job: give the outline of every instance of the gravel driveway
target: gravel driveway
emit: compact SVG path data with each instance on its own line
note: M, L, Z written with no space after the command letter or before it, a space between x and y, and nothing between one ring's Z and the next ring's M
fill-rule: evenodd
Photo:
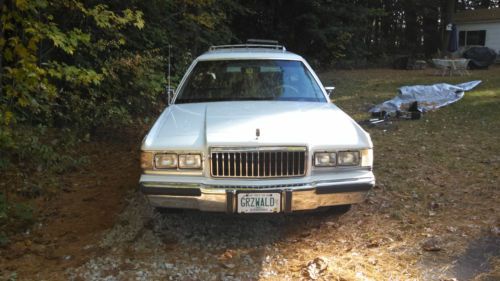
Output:
M125 210L114 227L104 235L99 245L86 246L103 248L102 255L89 261L81 267L67 271L72 280L157 280L252 280L261 278L272 279L292 279L303 272L309 273L300 266L308 262L301 259L301 252L313 250L318 242L313 236L314 230L322 227L337 227L338 211L330 210L320 213L309 213L290 215L259 215L243 216L185 211L158 212L150 208L140 194L134 194ZM312 269L311 274L319 274L322 270L319 264L317 269Z

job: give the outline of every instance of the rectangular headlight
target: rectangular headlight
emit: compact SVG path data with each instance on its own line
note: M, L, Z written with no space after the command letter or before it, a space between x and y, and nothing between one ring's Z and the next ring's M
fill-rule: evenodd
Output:
M337 158L337 162L339 166L356 166L360 164L360 155L359 151L339 151L338 154Z
M179 168L184 169L197 169L201 168L201 155L199 154L180 154L179 157Z
M172 154L168 153L170 154L156 154L154 159L155 167L155 168L160 169L176 169L178 165L178 159L177 154Z
M331 167L336 166L336 153L332 152L320 152L314 154L314 165L318 167Z

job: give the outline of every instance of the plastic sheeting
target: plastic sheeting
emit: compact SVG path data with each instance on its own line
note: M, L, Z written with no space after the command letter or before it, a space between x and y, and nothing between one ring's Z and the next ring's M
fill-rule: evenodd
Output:
M431 85L427 85L405 86L399 89L399 93L396 97L381 104L377 105L370 110L371 113L385 112L390 114L399 111L405 112L413 104L417 101L417 109L421 112L431 111L455 102L461 99L464 95L464 91L469 91L482 82L480 80L467 82L462 84L454 85L443 83Z

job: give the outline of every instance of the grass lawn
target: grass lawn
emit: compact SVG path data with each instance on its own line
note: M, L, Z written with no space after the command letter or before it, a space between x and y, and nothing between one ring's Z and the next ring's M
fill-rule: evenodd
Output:
M366 204L355 207L369 219L362 219L363 224L356 235L362 236L362 241L373 241L375 247L365 247L361 256L375 258L376 262L361 258L357 260L374 278L387 280L389 276L408 277L437 280L442 276L454 275L460 280L474 277L486 280L500 278L499 245L498 229L500 221L500 67L496 66L488 70L471 71L471 76L449 77L433 76L433 70L411 71L382 69L326 72L320 75L325 85L336 85L334 102L359 122L370 117L367 111L372 106L395 96L399 87L407 85L442 83L457 84L473 80L484 81L457 103L424 115L422 119L413 121L394 121L390 124L365 129L371 134L375 149L375 160L374 169L377 180L377 186ZM437 241L439 251L424 251L420 245L430 239ZM467 260L473 251L483 255L483 268L476 262ZM359 220L355 210L344 219Z

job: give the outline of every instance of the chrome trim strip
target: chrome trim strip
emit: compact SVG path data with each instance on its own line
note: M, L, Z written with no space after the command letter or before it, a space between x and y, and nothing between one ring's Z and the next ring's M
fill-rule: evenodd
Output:
M298 189L311 189L315 188L311 184L307 183L302 183L304 184L288 184L266 185L203 185L201 188L204 190L223 189L228 190L226 189L235 190L262 190L283 189L287 189L291 188Z
M289 176L289 166L290 160L289 162L290 156L290 152L286 152L287 157L285 158L287 159L286 164L286 176Z
M274 176L277 176L277 168L278 160L277 162L278 157L277 159L278 152L275 152L275 161L276 159L275 164L275 172Z
M239 160L240 168L240 172L241 176L243 176L242 165L242 154L240 151L239 156L240 162Z
M255 176L254 175L254 155L255 154L251 153L252 163L251 161L252 165L252 172L251 177Z
M218 162L219 156L217 153L216 158L216 174L219 175L219 170L218 166L219 160Z
M204 190L220 190L222 191L228 189L280 189L280 188L287 189L287 188L294 189L310 189L319 188L327 186L341 186L345 185L368 184L375 185L375 179L371 177L365 177L363 178L358 178L334 180L329 180L300 183L261 185L240 185L214 184L194 183L172 182L141 182L140 184L147 187L183 188L200 188Z
M170 170L166 169L168 170L144 170L143 172L144 174L153 175L175 175L194 176L200 176L204 175L202 170L195 169L197 170L192 169L176 170Z
M245 172L245 176L248 177L248 152L245 152L245 167L246 165Z
M283 177L283 152L282 151L280 152L281 156L281 177Z
M224 178L225 174L224 176L225 170L225 164L224 153L222 153L222 175Z
M199 188L203 185L195 183L171 183L153 182L144 182L140 184L146 187L163 187L182 188Z
M212 147L208 150L210 150L210 154L214 152L245 152L266 151L306 151L308 147L302 146L285 146L281 147L271 146L261 146L257 147Z
M260 153L257 153L257 177L260 177Z

